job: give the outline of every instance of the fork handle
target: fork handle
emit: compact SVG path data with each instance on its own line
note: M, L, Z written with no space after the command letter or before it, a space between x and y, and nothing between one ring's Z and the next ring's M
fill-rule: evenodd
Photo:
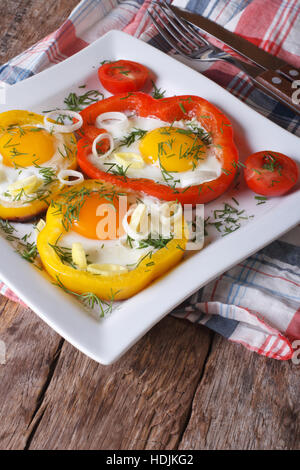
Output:
M300 78L300 70L292 65L286 64L282 66L281 65L278 69L277 67L277 72L284 76L290 80L299 80Z
M254 78L253 80L256 85L268 94L269 94L287 106L295 112L300 114L300 101L296 93L297 89L293 86L293 82L291 82L275 71L267 70Z

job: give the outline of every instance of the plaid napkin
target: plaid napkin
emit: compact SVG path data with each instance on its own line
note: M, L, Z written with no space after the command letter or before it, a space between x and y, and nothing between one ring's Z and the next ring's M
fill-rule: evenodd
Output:
M282 360L292 359L294 349L300 342L300 318L299 297L300 275L300 230L298 226L291 232L225 273L204 287L175 310L172 315L205 325L229 339L263 355ZM82 0L59 29L0 68L0 80L13 84L63 60L86 46L111 29L120 29L170 53L169 46L164 47L146 13L151 0ZM176 0L173 4L201 14L243 36L265 50L284 59L295 66L300 67L300 0L294 0L183 0ZM216 63L207 66L203 73L254 108L291 132L300 135L300 121L293 113L254 88L243 72L237 73L230 64ZM16 301L20 300L0 281L0 293Z

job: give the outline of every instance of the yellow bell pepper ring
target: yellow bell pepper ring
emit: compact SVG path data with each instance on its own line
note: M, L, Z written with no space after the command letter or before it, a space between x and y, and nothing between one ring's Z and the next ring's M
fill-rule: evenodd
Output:
M77 294L93 293L103 300L111 300L112 296L116 300L126 299L141 291L155 279L164 274L181 261L187 242L187 226L182 216L182 230L180 238L168 238L165 245L161 248L153 249L142 256L138 247L133 244L132 249L138 249L138 262L131 266L123 266L115 264L115 260L110 264L93 264L89 257L85 257L83 236L80 237L82 243L74 242L69 249L71 256L71 262L66 263L56 248L58 243L63 244L64 236L71 232L76 232L85 216L83 209L87 210L92 200L99 198L99 204L103 199L115 202L113 198L117 198L126 195L131 202L135 196L139 202L141 195L134 195L131 190L125 191L100 180L87 180L71 189L64 189L50 206L47 213L45 226L38 235L37 246L43 265L46 270L55 281L69 290ZM86 219L87 224L91 224L91 215ZM127 217L131 203L128 203L126 210ZM103 242L98 239L99 245ZM122 242L115 239L117 243Z
M57 178L61 169L77 169L77 149L75 136L71 133L51 133L44 127L44 116L24 110L12 110L0 114L0 172L2 186L5 181L13 181L7 184L0 195L0 218L12 221L24 222L32 219L45 212L54 194L62 188L62 182Z

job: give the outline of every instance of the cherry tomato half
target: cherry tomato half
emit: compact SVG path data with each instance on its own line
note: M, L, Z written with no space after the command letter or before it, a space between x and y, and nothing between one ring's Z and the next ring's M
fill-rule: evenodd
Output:
M134 92L142 89L149 75L148 69L144 66L136 62L125 60L117 60L119 61L103 64L98 70L99 79L105 89L113 94L125 92Z
M274 151L260 151L249 156L245 163L244 174L245 180L249 188L258 194L266 196L279 196L284 194L290 190L296 183L298 178L298 169L296 164L292 159L285 155Z

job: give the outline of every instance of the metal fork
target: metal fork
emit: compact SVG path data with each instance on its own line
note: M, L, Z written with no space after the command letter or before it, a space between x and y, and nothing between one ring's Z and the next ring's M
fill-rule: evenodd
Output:
M213 45L203 37L199 33L196 29L187 22L176 15L165 1L158 2L154 0L150 5L151 9L148 13L153 23L162 37L164 38L167 43L181 55L189 59L204 62L213 62L221 60L228 62L234 65L245 73L251 76L253 73L257 74L258 66L247 63L234 57L218 48Z

